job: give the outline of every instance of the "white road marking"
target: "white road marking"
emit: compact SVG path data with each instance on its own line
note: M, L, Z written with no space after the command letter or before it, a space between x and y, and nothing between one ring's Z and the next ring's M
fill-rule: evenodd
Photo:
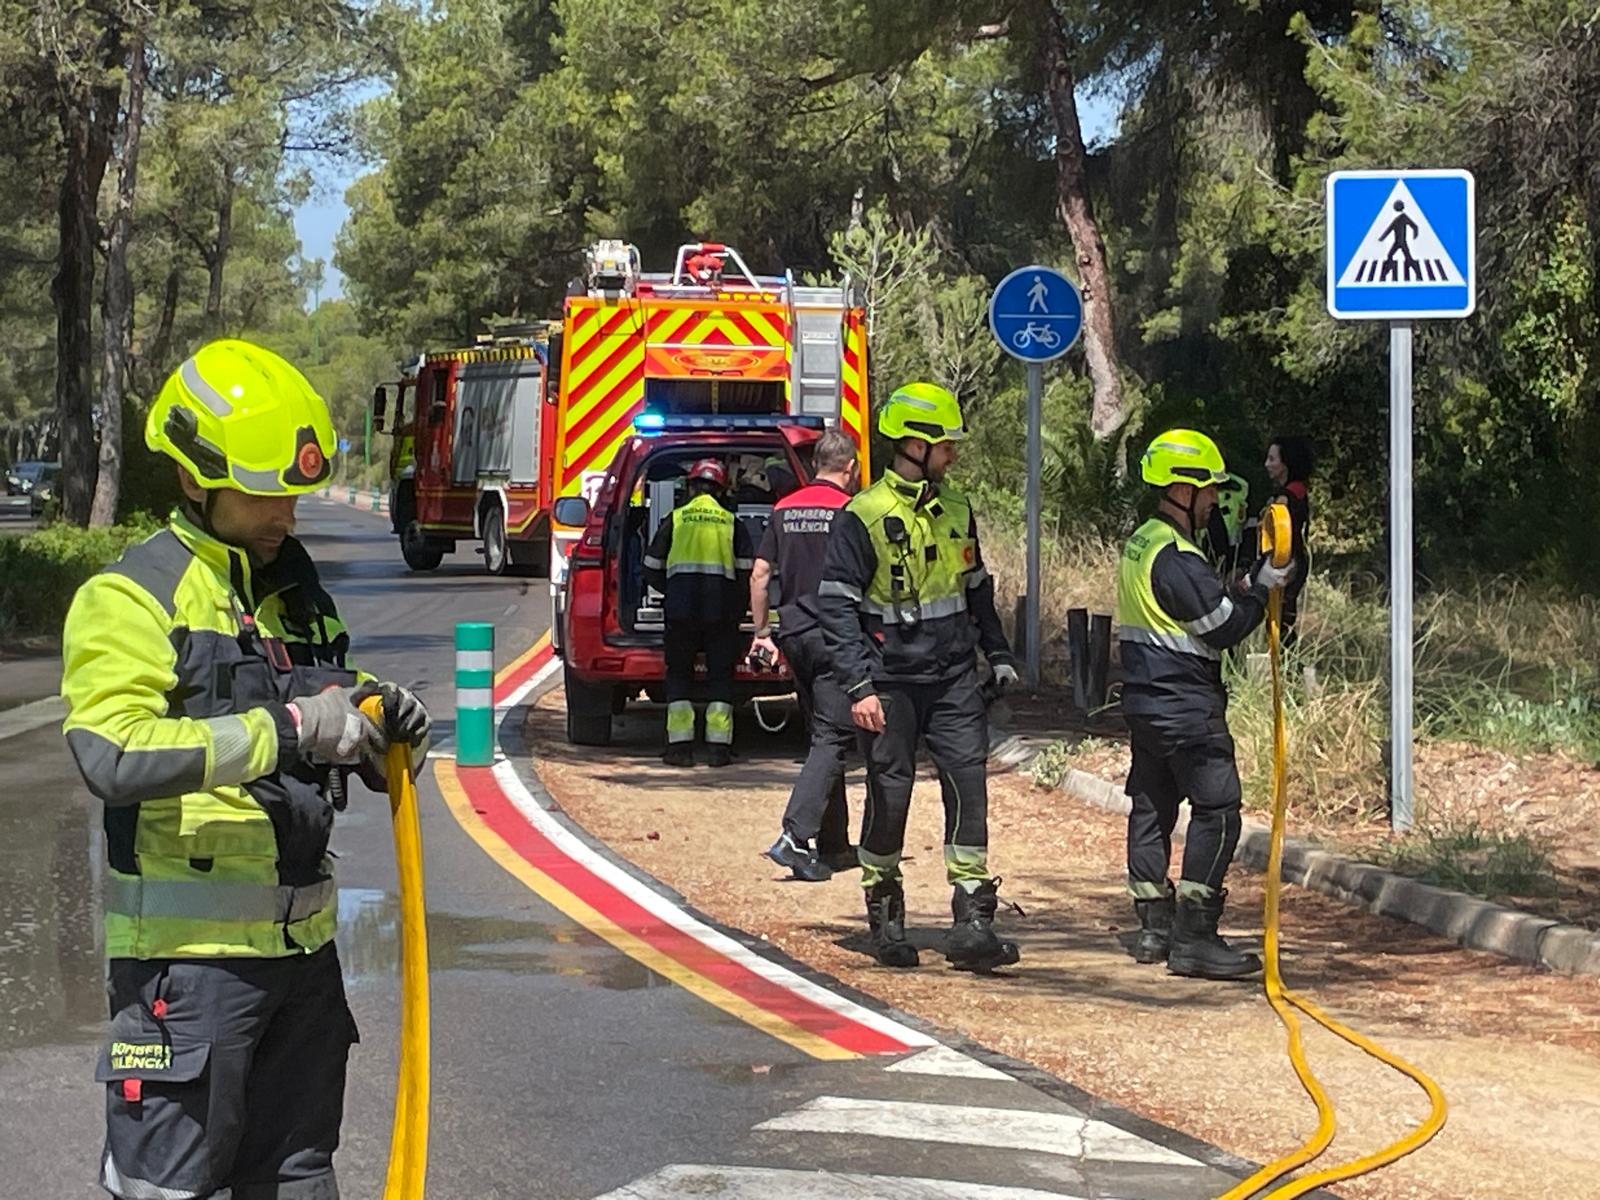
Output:
M936 1039L845 998L779 964L758 955L730 937L693 918L687 912L593 851L540 806L518 776L516 763L506 762L495 765L494 774L508 799L533 826L567 856L620 891L668 925L694 938L711 950L739 964L764 979L853 1022L872 1029L910 1048L937 1045Z
M949 1047L938 1045L896 1062L886 1067L887 1071L1011 1082L1012 1077Z
M1042 1152L1075 1158L1191 1166L1203 1166L1195 1160L1103 1122L1054 1112L821 1096L798 1108L755 1126L757 1130L810 1132L912 1140Z
M525 698L562 668L562 661L554 655L549 662L513 692L496 704L496 713L505 711L520 705Z
M878 1200L1084 1200L1074 1194L914 1177L676 1163L595 1200L680 1200L687 1197L715 1197L719 1200L850 1200L868 1197Z
M65 701L57 695L26 703L0 712L0 740L20 735L51 724L60 724L68 716Z

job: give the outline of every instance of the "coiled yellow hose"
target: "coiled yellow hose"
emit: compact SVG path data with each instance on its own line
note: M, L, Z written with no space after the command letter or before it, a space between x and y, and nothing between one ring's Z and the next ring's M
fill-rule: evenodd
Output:
M426 912L418 805L410 746L396 740L387 750L386 771L394 832L401 911L401 952L402 1012L396 1100L384 1200L421 1200L424 1194L427 1162L430 1091L430 1033ZM362 702L362 711L380 725L384 722L381 698L374 696Z
M1415 1081L1429 1097L1430 1115L1406 1136L1366 1156L1290 1181L1267 1193L1264 1200L1291 1200L1325 1185L1361 1175L1398 1160L1426 1144L1444 1127L1448 1109L1442 1090L1431 1078L1359 1033L1326 1015L1308 999L1284 987L1280 969L1279 915L1282 857L1287 805L1287 734L1284 707L1280 636L1281 590L1274 589L1269 597L1268 630L1274 714L1274 756L1273 811L1264 908L1265 985L1267 997L1288 1031L1288 1051L1295 1073L1316 1106L1319 1120L1314 1134L1296 1150L1269 1163L1218 1199L1244 1200L1320 1156L1338 1132L1333 1106L1307 1063L1297 1009L1319 1025ZM1292 555L1289 510L1279 501L1267 507L1261 529L1261 550L1271 554L1275 565L1285 565Z

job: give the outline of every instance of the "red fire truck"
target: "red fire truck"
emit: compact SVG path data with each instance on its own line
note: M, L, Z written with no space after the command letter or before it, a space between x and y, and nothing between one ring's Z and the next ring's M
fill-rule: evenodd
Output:
M561 321L498 331L474 348L427 353L375 396L375 426L396 435L391 461L391 517L406 563L429 571L462 540L480 539L488 570L549 569L555 617L552 635L566 667L570 738L588 743L609 740L611 713L664 680L659 597L640 587L637 557L681 494L680 468L696 453L726 455L739 516L757 540L784 480L805 481L811 444L825 425L839 424L855 438L867 467L869 436L864 312L848 279L838 286L799 285L792 276L757 276L734 248L715 242L681 246L670 273L644 274L636 247L606 240L587 250L583 275L570 285ZM577 555L585 569L609 562L609 568L568 588L568 557L579 541L609 551ZM756 674L741 669L743 694L789 689L784 672Z
M565 301L553 456L552 582L555 604L553 635L565 667L568 739L578 743L606 744L614 717L640 692L658 699L665 674L661 597L642 582L642 555L661 522L683 498L687 468L698 457L721 457L730 469L729 502L757 544L776 499L809 476L811 449L823 426L838 423L856 438L865 472L869 448L864 313L850 286L799 286L792 277L757 277L730 246L703 243L681 247L671 274L640 274L636 250L603 242L590 251L584 288ZM792 689L786 673L738 668L736 692L746 697Z
M395 435L389 462L391 522L407 565L418 571L432 570L463 540L481 540L486 569L496 575L518 568L543 573L549 561L549 471L541 453L552 414L545 402L549 336L554 324L498 330L475 347L426 353L404 369L398 382L379 386L374 397L374 427Z

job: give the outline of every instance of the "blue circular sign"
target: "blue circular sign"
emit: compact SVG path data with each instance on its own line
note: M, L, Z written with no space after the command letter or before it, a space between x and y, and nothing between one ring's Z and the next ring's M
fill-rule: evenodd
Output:
M1055 269L1040 265L1030 265L1011 271L996 288L989 303L989 321L992 332L1003 350L1024 362L1039 363L1051 361L1065 354L1081 333L1083 312L1081 296L1073 282Z

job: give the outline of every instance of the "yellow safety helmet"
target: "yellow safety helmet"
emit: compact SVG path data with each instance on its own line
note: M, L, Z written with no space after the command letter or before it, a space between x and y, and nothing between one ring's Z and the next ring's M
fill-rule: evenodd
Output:
M146 447L169 456L185 467L204 489L227 488L255 495L305 494L321 486L331 475L336 442L327 405L298 369L274 352L244 341L224 338L201 347L168 378L148 415L145 432Z
M1189 483L1201 487L1222 483L1228 479L1223 457L1216 443L1206 435L1190 429L1174 429L1161 434L1148 445L1141 459L1141 476L1145 483L1161 487L1178 483Z
M926 382L912 382L904 385L894 392L879 413L878 426L879 432L890 439L917 438L933 444L964 439L966 435L959 403L955 395L946 388Z

